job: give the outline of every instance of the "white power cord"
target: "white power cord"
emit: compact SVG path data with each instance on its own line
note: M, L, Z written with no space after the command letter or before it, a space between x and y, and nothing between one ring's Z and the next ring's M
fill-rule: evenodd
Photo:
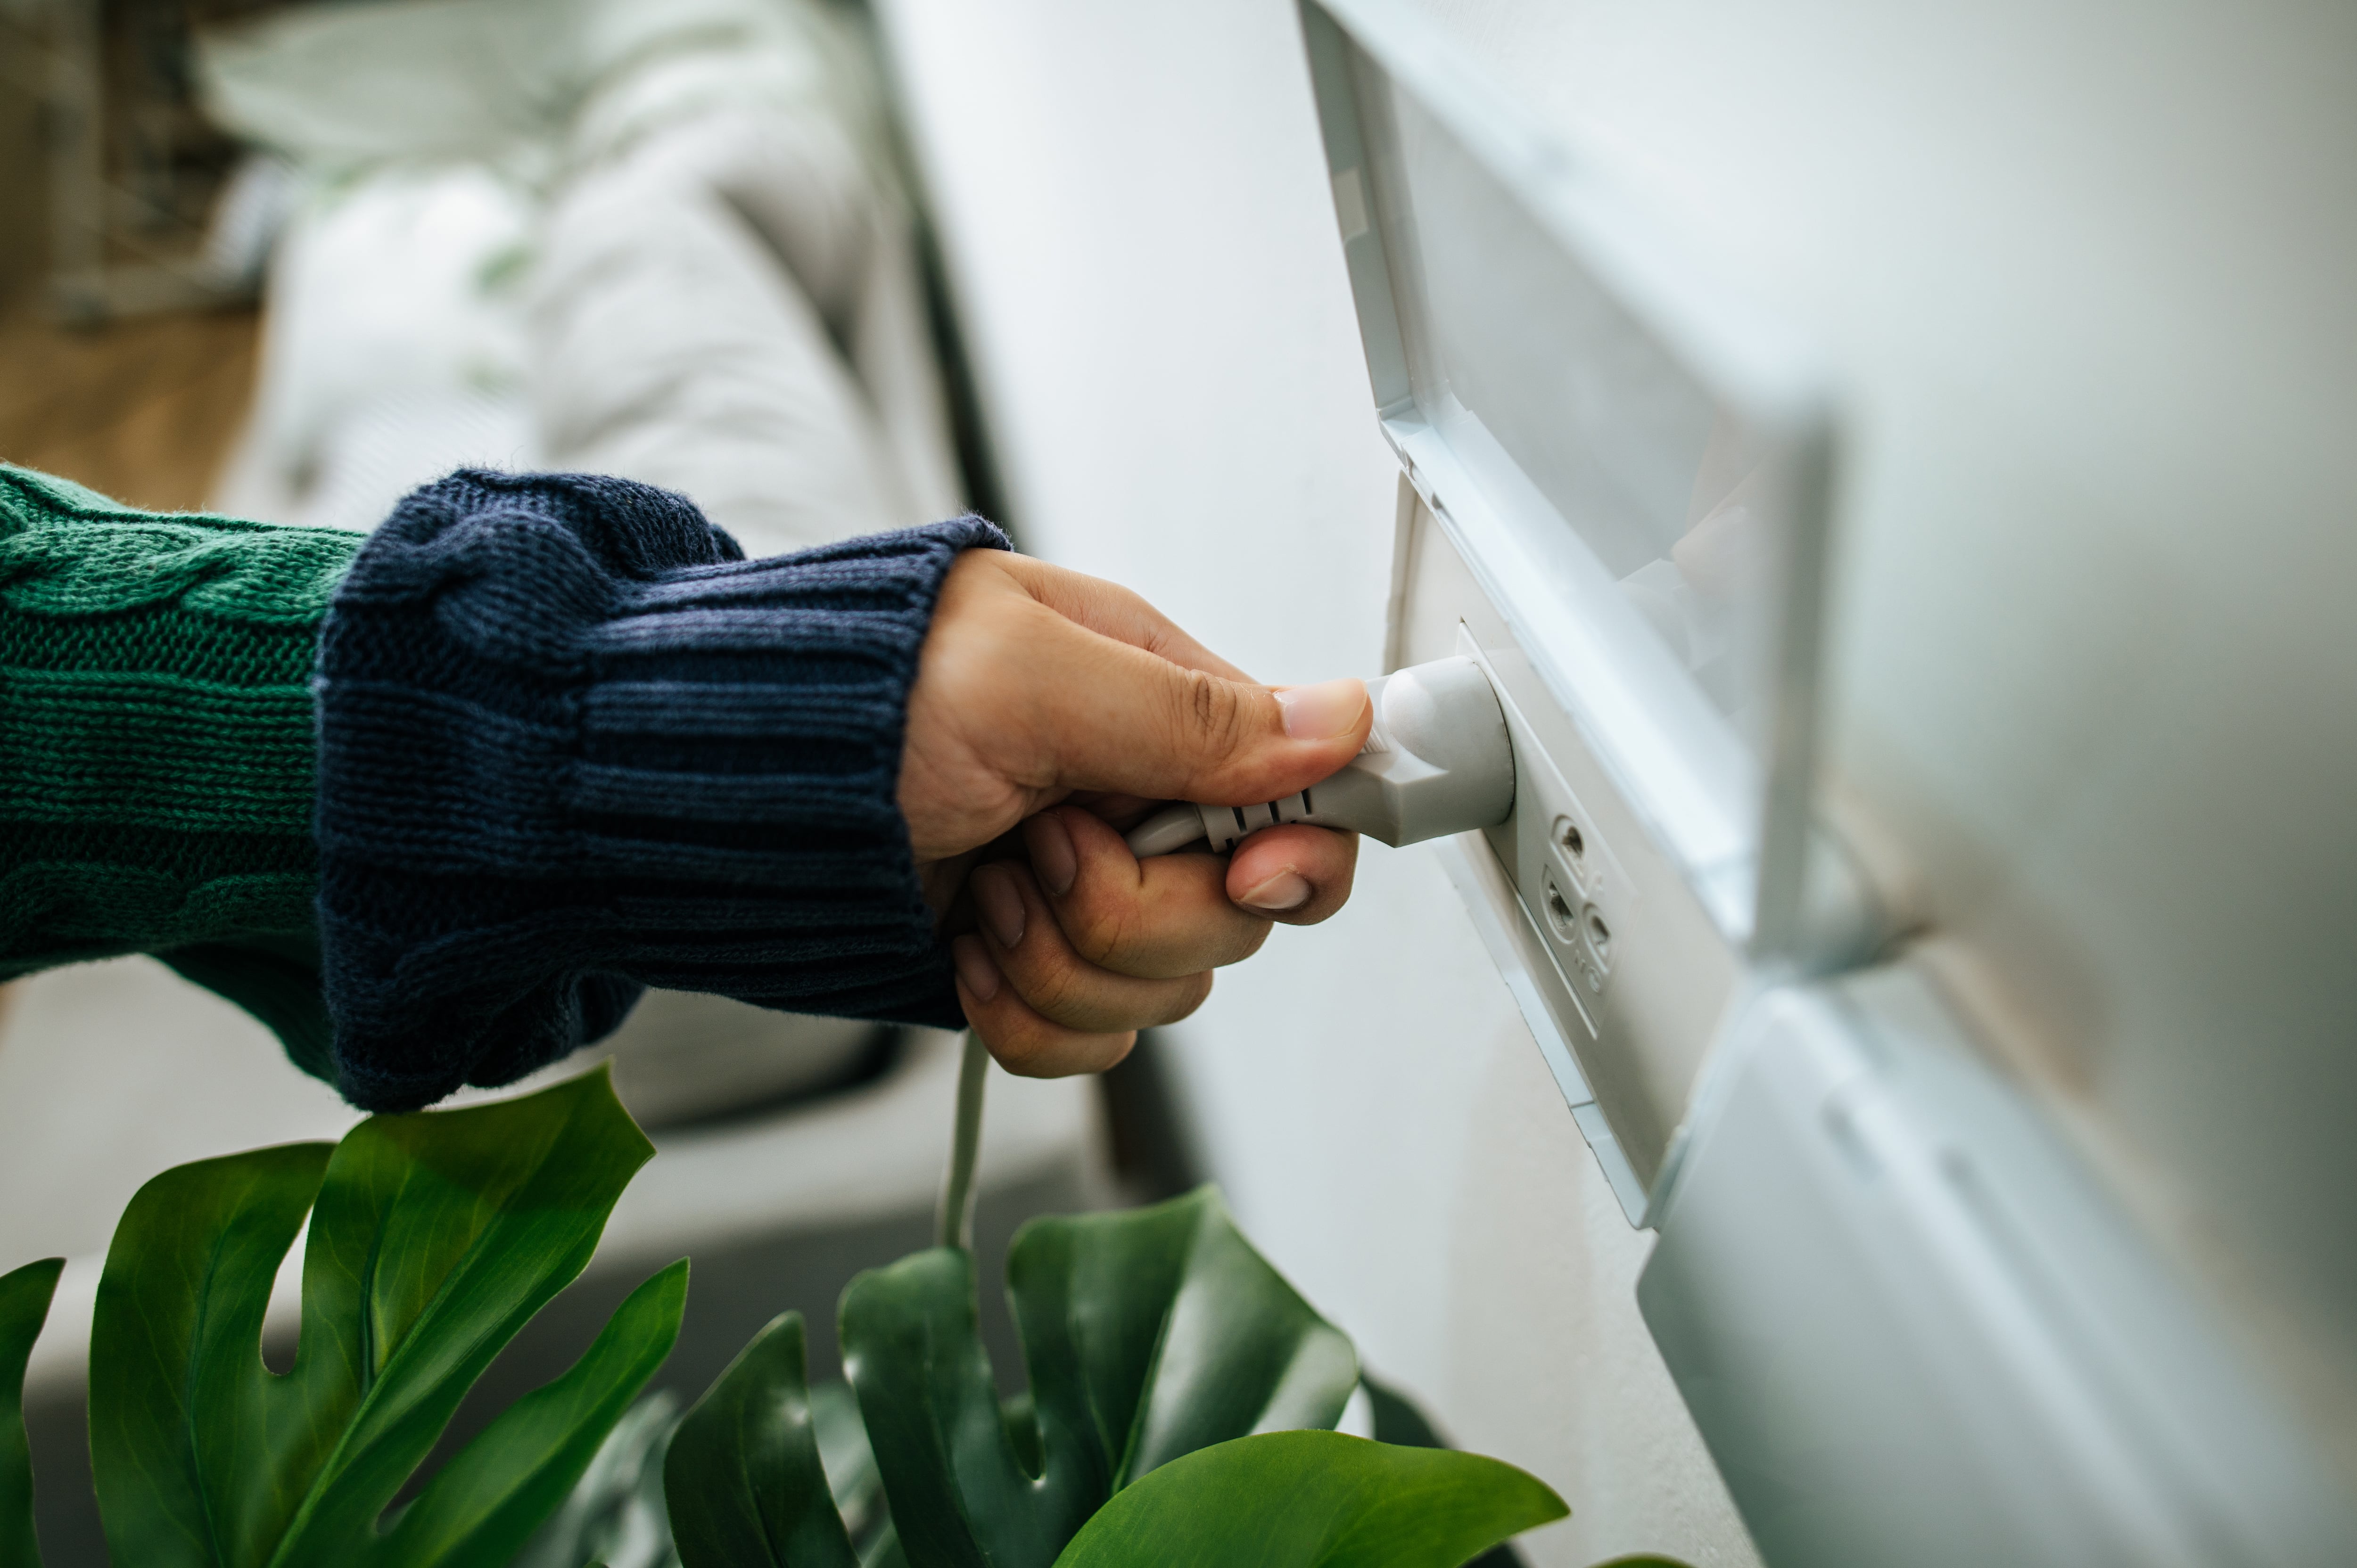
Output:
M1394 847L1499 823L1512 812L1515 782L1512 747L1501 706L1487 677L1474 660L1458 655L1409 668L1365 682L1375 714L1369 741L1357 757L1327 779L1281 800L1244 806L1175 804L1146 819L1125 836L1130 849L1140 858L1173 852L1203 840L1217 853L1261 828L1294 822L1364 833Z

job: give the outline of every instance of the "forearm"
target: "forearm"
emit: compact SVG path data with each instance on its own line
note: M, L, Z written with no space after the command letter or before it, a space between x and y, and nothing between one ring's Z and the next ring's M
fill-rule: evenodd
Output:
M273 527L216 517L144 514L47 477L0 466L0 976L77 960L311 929L317 858L312 837L312 665L317 630L361 539L335 531Z
M894 796L909 688L942 575L962 549L1005 543L996 528L972 518L752 563L679 497L615 479L462 474L413 494L369 542L338 598L319 654L321 937L343 1089L358 1104L387 1108L427 1103L465 1082L505 1082L609 1027L644 983L718 993L801 1011L943 1024L960 1020L945 953L933 934Z
M959 1018L947 961L921 900L895 791L909 689L942 577L960 550L1006 542L975 518L753 563L683 499L622 480L461 474L414 493L373 536L134 511L46 477L0 469L0 976L113 952L152 951L271 1022L296 1060L369 1109L412 1109L460 1086L509 1081L606 1033L648 984L715 992L794 1010L950 1025Z

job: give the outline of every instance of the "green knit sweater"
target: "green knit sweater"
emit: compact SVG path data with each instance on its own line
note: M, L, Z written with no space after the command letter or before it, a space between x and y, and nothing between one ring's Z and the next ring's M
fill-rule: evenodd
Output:
M153 952L287 1029L268 992L307 996L317 860L311 831L315 749L311 678L319 626L363 536L192 514L160 515L132 510L63 480L0 464L0 979L53 964L134 951Z

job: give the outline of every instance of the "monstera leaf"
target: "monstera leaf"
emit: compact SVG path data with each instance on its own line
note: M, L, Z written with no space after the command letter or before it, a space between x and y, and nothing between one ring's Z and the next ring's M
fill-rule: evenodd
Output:
M831 1495L819 1446L807 1373L804 1326L799 1313L779 1316L757 1334L681 1423L665 1461L665 1487L676 1549L685 1568L791 1563L801 1568L858 1568L859 1560Z
M30 1352L43 1325L63 1265L63 1259L50 1259L24 1266L0 1276L0 1564L9 1568L37 1568L40 1562L35 1536L30 1458L22 1412L23 1385Z
M288 1144L175 1168L143 1187L120 1222L99 1287L90 1358L92 1465L113 1560L139 1568L280 1568L325 1563L388 1568L435 1562L504 1563L558 1505L675 1339L686 1291L684 1262L655 1276L627 1299L572 1369L509 1409L441 1471L387 1530L379 1528L391 1502L436 1443L465 1392L511 1337L587 1264L616 1198L653 1150L619 1106L602 1069L532 1096L459 1111L371 1118L336 1144ZM262 1324L274 1277L308 1211L300 1336L293 1370L274 1375L260 1357Z
M605 1564L608 1568L673 1568L676 1563L664 1502L663 1464L680 1417L680 1402L669 1390L660 1390L640 1399L615 1425L564 1505L545 1522L509 1568L582 1568L587 1564Z
M1113 1492L1157 1466L1199 1447L1256 1431L1335 1423L1357 1380L1355 1355L1347 1338L1318 1316L1235 1230L1215 1192L1208 1189L1143 1211L1035 1220L1017 1236L1007 1260L1008 1294L1030 1379L1031 1427L1006 1420L978 1336L973 1258L961 1249L935 1249L856 1278L844 1294L840 1320L846 1368L880 1471L901 1550L916 1568L1049 1566L1068 1540Z
M845 1365L890 1509L890 1534L869 1550L869 1563L903 1559L914 1568L1048 1568L1082 1524L1119 1488L1188 1452L1258 1431L1334 1424L1357 1380L1354 1351L1247 1245L1209 1188L1150 1209L1032 1221L1017 1238L1007 1261L1008 1289L1031 1386L1028 1395L1002 1405L979 1337L974 1259L961 1248L936 1248L854 1280L841 1305ZM767 1329L683 1423L667 1475L672 1515L684 1568L834 1568L855 1560L827 1494L809 1418L799 1321L789 1317ZM724 1537L710 1520L734 1520Z
M1117 1495L1086 1524L1056 1561L1056 1568L1455 1568L1512 1535L1568 1515L1563 1500L1537 1478L1498 1460L1444 1449L1394 1446L1325 1431L1269 1433L1227 1442L1178 1458Z

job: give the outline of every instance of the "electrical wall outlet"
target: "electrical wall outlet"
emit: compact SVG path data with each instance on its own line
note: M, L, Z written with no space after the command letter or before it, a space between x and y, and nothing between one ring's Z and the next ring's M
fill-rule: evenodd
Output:
M1636 890L1593 813L1579 800L1512 697L1501 695L1516 756L1517 799L1512 850L1514 885L1577 1006L1591 1039L1598 1034L1596 1019L1609 988L1619 945L1635 929ZM1469 626L1458 623L1458 650L1482 662L1495 687L1499 683Z
M1469 570L1429 504L1403 479L1390 667L1400 667L1457 653L1477 659L1497 692L1514 752L1516 800L1512 817L1500 826L1448 842L1457 881L1556 1077L1574 1116L1634 1222L1640 1223L1724 1007L1735 991L1742 962L1694 888L1667 856Z
M1512 823L1456 843L1469 905L1581 1124L1619 1189L1656 1186L1720 1018L1743 979L1822 972L1871 951L1885 927L1864 879L1814 822L1817 664L1835 444L1835 393L1816 347L1755 306L1633 201L1464 65L1414 7L1371 0L1303 0L1303 35L1375 414L1404 478L1387 670L1458 653L1460 626L1513 716L1519 802Z

